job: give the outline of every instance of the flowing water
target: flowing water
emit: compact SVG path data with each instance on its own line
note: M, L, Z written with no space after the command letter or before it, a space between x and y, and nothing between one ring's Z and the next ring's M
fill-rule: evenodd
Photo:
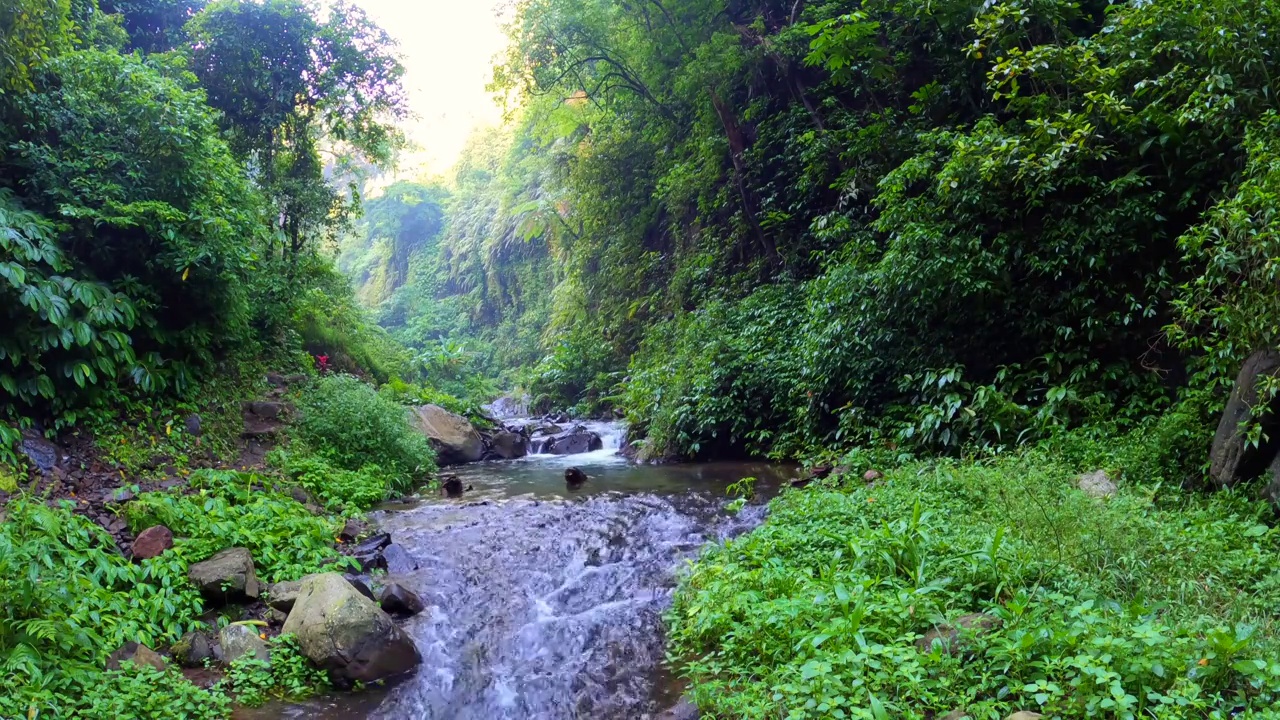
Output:
M668 605L679 567L706 543L744 531L763 519L764 505L750 505L734 517L724 511L727 485L746 476L758 477L757 493L767 497L782 481L787 469L766 464L734 463L634 467L617 454L621 431L615 424L587 423L606 443L602 451L570 456L543 456L450 468L471 488L461 500L434 499L384 508L375 519L419 560L419 571L395 577L421 594L429 609L406 624L424 657L418 673L388 689L320 699L304 705L270 711L275 717L453 720L643 720L674 704L679 692L663 673L661 614ZM564 484L565 468L580 467L591 480L572 492Z

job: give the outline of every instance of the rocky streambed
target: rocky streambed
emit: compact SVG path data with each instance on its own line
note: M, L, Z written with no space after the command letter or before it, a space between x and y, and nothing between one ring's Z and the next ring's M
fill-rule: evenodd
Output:
M403 625L424 659L417 672L388 688L364 694L319 698L303 705L269 708L260 717L490 720L665 717L681 694L664 672L661 614L668 607L681 565L708 542L745 531L763 519L764 505L755 503L736 515L725 511L727 485L746 476L757 477L764 496L790 476L788 469L764 464L729 463L636 467L617 454L622 429L609 423L583 424L601 439L600 449L571 455L537 454L514 460L468 464L450 468L470 489L462 499L433 498L386 507L373 517L413 558L384 581L399 583L422 598L426 609ZM565 468L581 468L589 481L571 490L564 483Z

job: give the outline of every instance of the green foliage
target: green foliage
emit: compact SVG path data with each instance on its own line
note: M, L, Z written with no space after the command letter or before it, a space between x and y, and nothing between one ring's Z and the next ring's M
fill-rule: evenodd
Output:
M250 653L232 662L222 684L225 690L233 694L239 704L250 707L258 707L271 698L300 700L328 687L327 673L312 666L299 651L295 637L289 635L282 635L272 638L270 644L271 662L258 659Z
M198 688L174 669L162 672L148 666L134 669L130 663L128 668L117 672L97 673L87 685L78 707L65 707L53 715L57 717L93 719L106 717L133 718L140 720L165 720L176 715L195 720L213 720L229 717L231 710L231 700L220 692Z
M104 677L100 672L107 655L129 640L160 648L196 625L202 600L186 580L186 561L173 552L135 564L120 556L111 539L100 527L66 507L51 508L23 497L10 501L0 531L0 669L7 692L0 696L0 717L26 717L29 705L60 717L102 717L95 712L112 703L141 703L134 675ZM104 681L119 689L136 688L116 700L98 691ZM193 698L193 689L183 682L172 690L179 697Z
M275 449L269 457L271 463L300 485L326 508L333 511L340 511L348 508L366 510L390 498L392 491L392 475L376 465L365 465L354 471L335 466L328 460L321 456Z
M612 390L593 380L630 365L622 403L656 454L710 455L731 452L793 456L827 445L896 444L918 453L1010 448L1120 411L1137 416L1166 407L1168 384L1220 385L1251 350L1274 344L1274 274L1269 252L1275 99L1276 3L1266 1L1247 14L1229 1L1101 4L874 0L720 5L694 0L649 4L536 0L521 5L508 28L512 43L493 85L524 103L517 114L525 167L543 167L533 205L487 205L498 225L527 207L562 274L547 293L542 365L529 378L558 405L595 404ZM520 175L488 166L477 174L495 195ZM478 247L458 244L453 265L477 264L486 257Z
M974 718L1001 718L1018 709L1062 717L1224 717L1247 710L1262 718L1280 696L1273 611L1280 587L1280 568L1274 560L1280 535L1262 522L1268 509L1237 496L1196 497L1157 483L1169 475L1152 474L1131 449L1152 444L1146 426L1117 441L1076 438L1076 455L1089 455L1123 474L1119 496L1095 500L1074 488L1074 475L1095 466L1073 464L1053 452L1036 450L986 463L918 462L893 469L874 485L787 493L773 502L769 520L756 532L706 552L685 576L669 617L672 660L693 680L693 697L705 713L742 718L936 717L961 707ZM992 631L961 631L959 652L916 644L927 631L972 612L986 612L1000 622Z
M302 505L288 495L274 490L265 477L230 471L202 470L190 475L188 485L195 492L190 494L179 490L142 494L126 506L127 519L135 532L157 524L167 526L177 537L173 551L163 557L179 559L182 564L201 561L228 547L245 547L252 553L257 573L266 582L289 580L333 568L331 562L341 557L332 544L339 528L336 520L311 515Z
M70 48L74 41L70 0L16 0L6 3L0 10L0 95L30 89L32 72L51 57Z
M612 371L618 364L614 349L588 326L580 324L558 338L549 354L530 370L529 391L532 396L532 407L543 410L576 408L578 414L591 416L609 407L615 387L620 379L620 374Z
M347 1L328 4L323 14L317 4L303 0L270 0L263 3L217 0L204 9L185 28L190 37L191 66L207 93L210 105L218 110L238 154L261 168L260 185L273 207L272 219L282 255L294 258L326 232L331 236L346 227L359 199L326 184L319 148L324 139L342 146L344 164L356 154L366 161L383 165L401 142L394 121L404 118L403 69L393 53L394 41L357 6Z
M376 473L375 466L385 471L390 479L390 489L394 492L408 492L435 470L435 454L426 437L412 426L407 409L380 395L371 387L353 376L331 375L325 377L303 395L300 407L302 414L299 428L302 439L333 464L346 470Z
M128 334L139 318L136 306L125 296L100 283L65 276L71 265L54 241L53 226L38 215L17 208L8 192L0 193L0 273L5 282L0 288L8 331L0 340L0 361L9 360L11 369L0 373L0 391L27 406L38 401L65 403L86 387L141 371Z

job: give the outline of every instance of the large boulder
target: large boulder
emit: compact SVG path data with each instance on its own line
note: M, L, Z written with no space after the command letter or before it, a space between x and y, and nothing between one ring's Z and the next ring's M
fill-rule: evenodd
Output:
M1251 479L1261 474L1280 448L1280 402L1260 403L1258 392L1261 378L1280 376L1280 351L1264 350L1253 353L1243 364L1215 434L1210 457L1210 476L1221 487L1231 487L1242 481ZM1264 440L1257 446L1251 445L1244 431L1250 421L1256 418L1261 422Z
M563 455L580 454L603 449L603 442L600 436L582 426L577 426L568 431L555 436L549 439L543 450L544 452L557 455Z
M252 627L241 624L230 624L220 630L219 637L224 662L229 664L244 656L251 656L256 659L270 662L270 650L265 642Z
M301 653L340 682L372 682L411 671L421 662L421 656L413 642L376 603L358 592L338 573L324 573L304 578L300 593L281 631L295 636Z
M493 436L491 446L494 454L503 459L515 459L526 456L528 449L528 444L526 439L523 435L508 431L500 431Z
M222 551L204 561L189 566L188 575L191 581L206 599L216 603L238 602L258 598L260 589L250 551L244 548L232 548Z
M392 543L382 550L387 572L391 574L404 574L419 570L419 563L404 547L396 543Z
M438 453L438 460L443 465L475 462L482 459L484 452L483 440L476 428L464 417L451 413L436 405L426 405L414 409L417 426L432 442Z
M513 418L522 417L528 414L528 398L525 396L518 397L509 395L501 397L494 401L487 407L488 411L498 418Z

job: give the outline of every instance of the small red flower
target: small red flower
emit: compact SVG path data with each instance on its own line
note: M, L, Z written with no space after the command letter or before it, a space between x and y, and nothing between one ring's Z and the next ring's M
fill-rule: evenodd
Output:
M315 357L317 365L320 372L326 372L328 368L329 357L326 355L319 355Z

